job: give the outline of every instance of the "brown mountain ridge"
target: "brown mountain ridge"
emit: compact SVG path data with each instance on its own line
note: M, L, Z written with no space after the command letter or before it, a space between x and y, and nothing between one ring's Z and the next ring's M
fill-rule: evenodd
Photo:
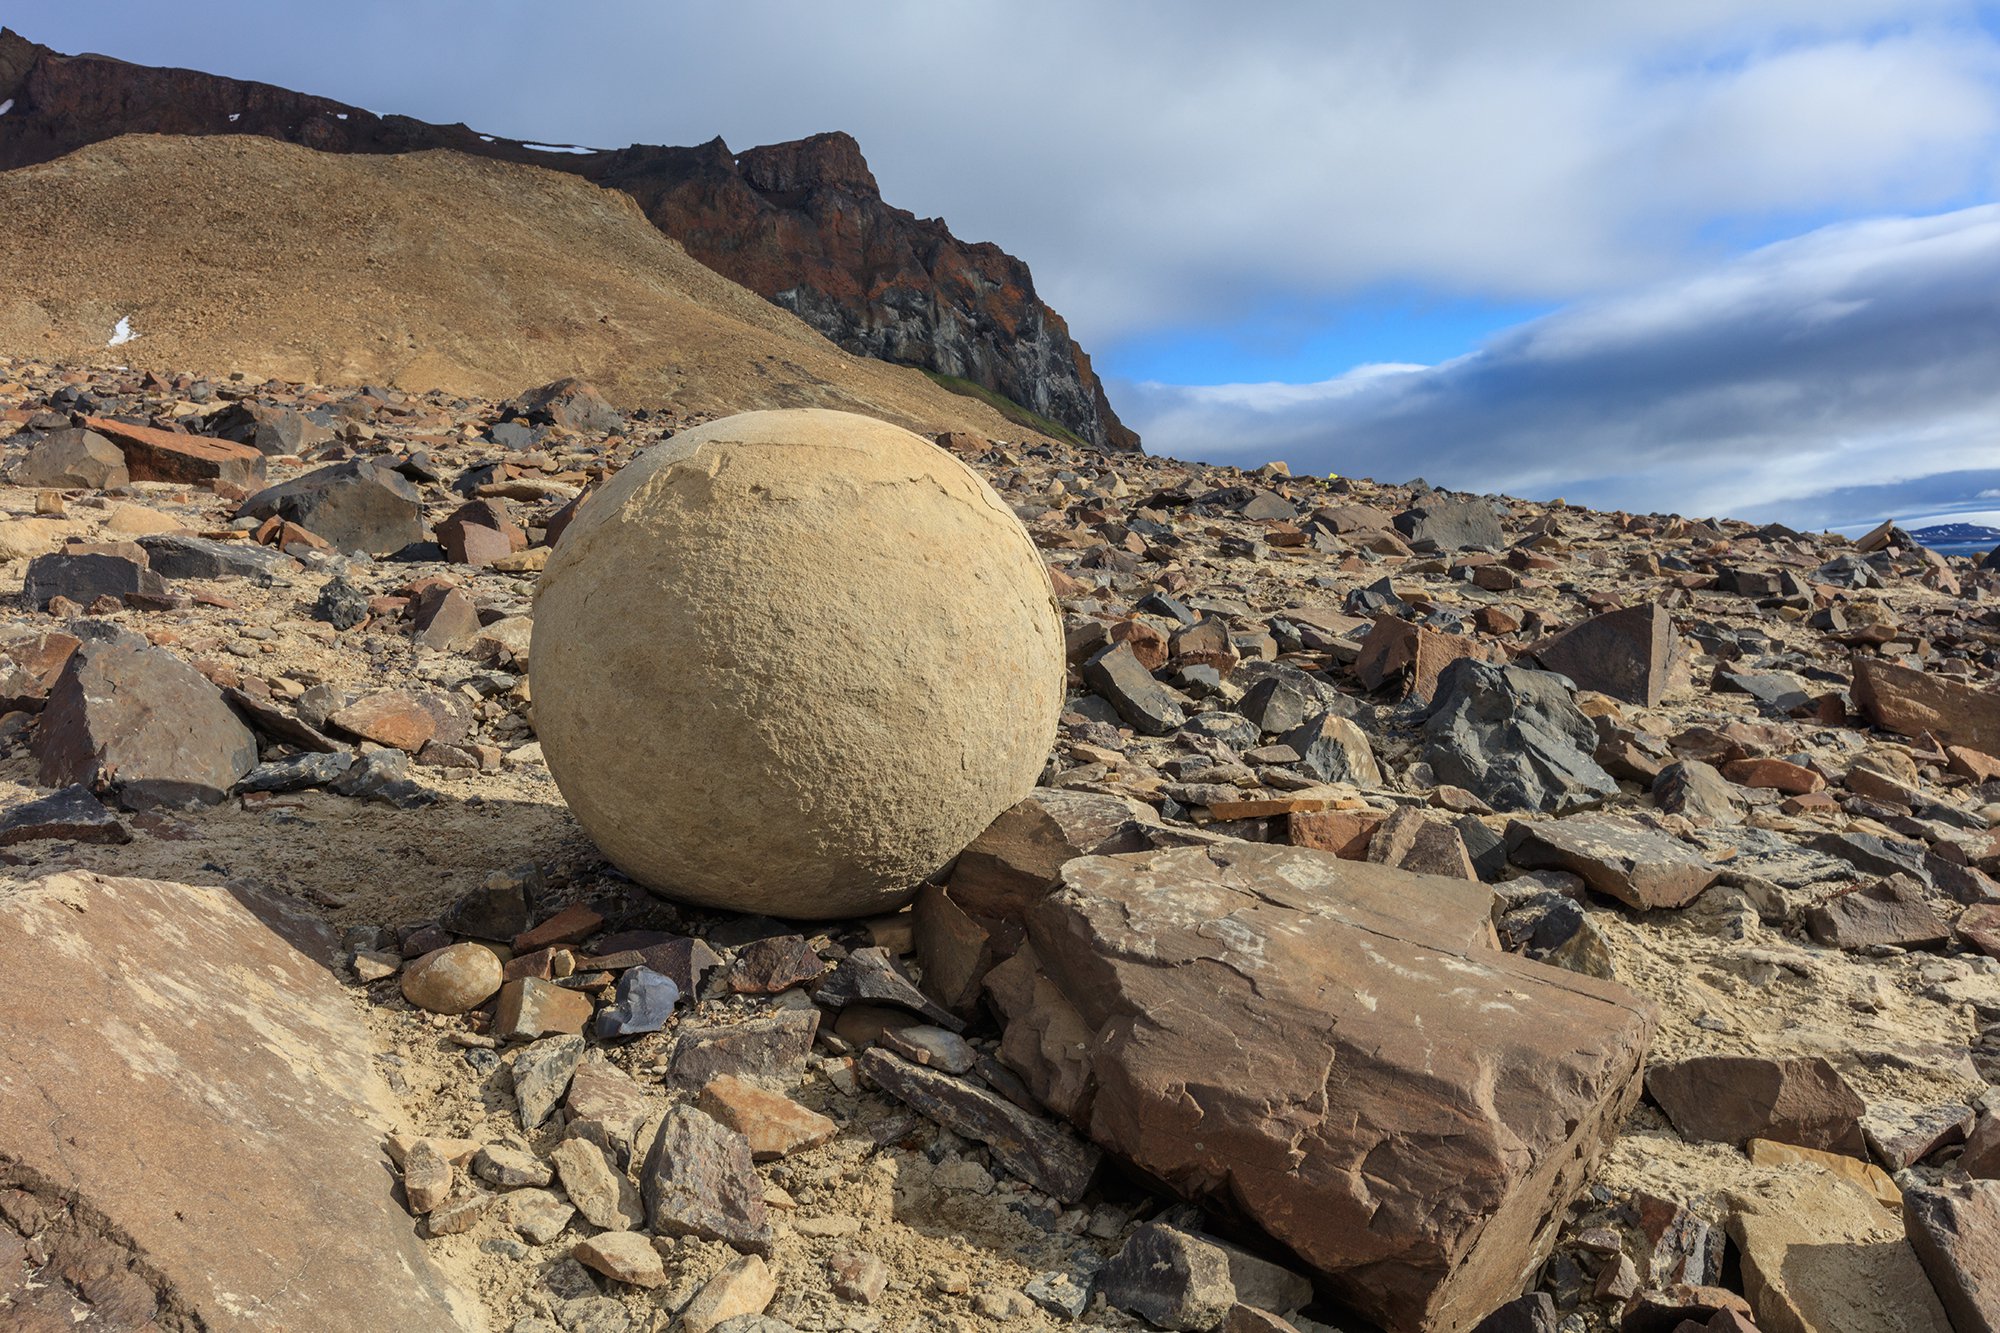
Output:
M1061 317L1038 297L1028 265L992 244L963 242L937 221L886 204L854 138L840 132L734 153L718 138L698 147L639 145L613 150L570 151L477 133L463 124L439 125L263 84L188 70L137 65L98 55L63 55L0 27L0 102L12 103L0 120L0 170L47 162L88 144L130 134L261 136L332 153L399 154L439 148L572 174L633 196L651 222L703 264L788 310L847 351L948 376L1001 395L1102 448L1137 450L1139 438L1119 421L1089 363Z

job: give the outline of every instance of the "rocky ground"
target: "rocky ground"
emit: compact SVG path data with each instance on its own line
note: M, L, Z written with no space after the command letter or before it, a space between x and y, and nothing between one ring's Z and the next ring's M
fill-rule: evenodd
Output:
M333 1217L395 1260L436 1321L537 1333L638 1329L1439 1328L1507 1328L1945 1329L1990 1320L2000 1126L1985 1098L2000 1055L1998 574L1926 553L1892 528L1857 541L1723 521L1632 515L960 436L941 439L1013 504L1050 563L1076 673L1042 785L896 917L804 926L676 908L606 866L566 814L534 741L528 661L536 571L589 486L686 421L615 414L577 385L510 403L0 362L5 715L0 717L0 964L22 979L0 1014L27 1061L0 1101L0 1306L23 1327L251 1327L339 1263L317 1244L256 1295L203 1304L202 1244L284 1246ZM235 1117L207 1173L256 1169L240 1188L160 1202L162 1161L206 1162L177 1117ZM88 1045L131 1074L170 1149L89 1096ZM1121 1004L1142 1030L1086 1075L1071 1039ZM110 876L186 885L187 921L145 916L162 892ZM1173 990L1211 961L1250 977L1247 989ZM332 972L269 958L261 918ZM370 1146L349 1159L286 1146L347 1131ZM1432 1138L1388 1124L1415 1108L1445 1124ZM1324 882L1348 897L1332 914L1299 898Z

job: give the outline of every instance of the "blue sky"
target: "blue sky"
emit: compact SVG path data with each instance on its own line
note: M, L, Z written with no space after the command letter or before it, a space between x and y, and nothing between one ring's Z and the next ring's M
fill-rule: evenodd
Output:
M2000 197L2000 6L1962 0L1346 0L1272 0L1249 8L1174 0L1015 0L693 3L597 0L550 18L545 4L265 3L261 0L15 0L0 18L54 47L212 69L520 138L590 144L726 140L738 148L840 127L857 135L890 201L1021 254L1106 376L1115 405L1162 453L1431 481L1632 508L1733 513L1815 527L1995 506L1970 480L2000 465L2000 230L1982 209Z

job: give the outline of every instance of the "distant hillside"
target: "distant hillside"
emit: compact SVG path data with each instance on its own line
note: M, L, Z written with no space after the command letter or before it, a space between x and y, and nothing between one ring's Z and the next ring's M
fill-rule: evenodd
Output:
M0 273L0 353L163 368L200 366L318 382L377 382L500 397L568 373L585 374L621 404L716 414L755 407L828 406L869 412L927 432L952 428L1017 439L1023 432L987 404L936 386L919 371L847 354L791 315L697 263L649 224L631 198L563 174L438 151L394 156L333 156L266 139L133 136L91 146L49 163L0 173ZM120 320L128 320L133 340L108 348Z
M261 136L337 153L394 154L440 148L573 174L633 195L649 219L702 263L794 313L841 346L862 355L939 372L990 390L1104 448L1138 449L1139 438L1118 421L1084 351L1070 338L1065 322L1037 296L1027 265L992 244L961 242L940 220L920 218L885 203L854 139L838 132L733 154L719 138L694 149L639 145L608 152L539 146L367 110L286 89L192 71L142 66L94 55L65 56L0 27L0 101L12 104L0 120L0 170L49 161L86 144L134 133Z
M1912 531L1911 535L1926 546L1949 545L2000 544L2000 529L1967 523L1939 524Z

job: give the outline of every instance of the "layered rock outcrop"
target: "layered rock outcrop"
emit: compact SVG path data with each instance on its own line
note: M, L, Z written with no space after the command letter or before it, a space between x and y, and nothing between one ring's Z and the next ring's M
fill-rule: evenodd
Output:
M136 65L96 55L65 56L0 28L1 170L52 160L86 144L127 134L258 135L333 153L399 153L442 149L567 172L634 196L652 222L706 266L790 310L847 351L961 378L1002 395L1103 448L1137 450L1139 438L1118 421L1084 351L1074 343L1062 318L1037 296L1028 265L992 244L962 242L938 219L923 219L885 202L854 138L838 131L734 154L720 138L698 147L635 145L618 150L560 151L397 115L381 116L331 99L195 71Z

